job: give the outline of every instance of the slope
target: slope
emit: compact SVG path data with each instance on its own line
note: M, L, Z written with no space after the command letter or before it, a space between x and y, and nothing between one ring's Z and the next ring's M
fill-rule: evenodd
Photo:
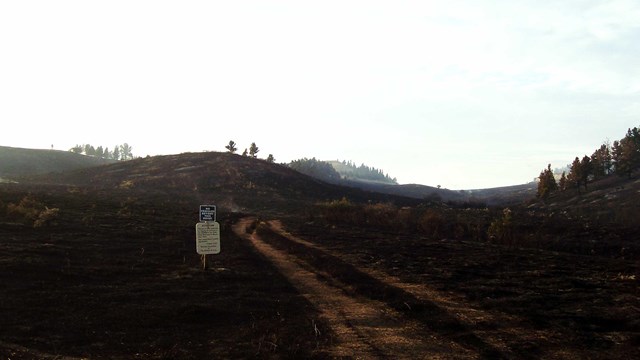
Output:
M61 172L107 164L114 161L94 157L81 155L66 151L30 149L0 146L0 177L6 178L8 177L13 178L23 176L48 173L53 172Z
M354 188L329 184L302 174L285 166L267 162L263 160L226 153L212 152L205 152L151 157L62 173L33 177L31 181L74 186L87 186L103 189L115 189L137 193L149 193L158 192L175 194L177 198L192 197L195 202L209 202L231 211L254 212L270 211L281 212L301 211L317 202L334 200L345 197L355 202L392 202L402 206L417 204L417 200L396 196L376 193Z

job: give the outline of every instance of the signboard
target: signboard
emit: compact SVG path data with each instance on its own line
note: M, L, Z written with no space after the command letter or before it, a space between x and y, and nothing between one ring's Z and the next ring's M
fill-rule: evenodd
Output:
M200 205L200 220L201 222L206 221L216 221L216 206L214 205Z
M197 253L202 255L215 254L220 254L220 228L219 223L215 222L202 222L196 224L196 249Z

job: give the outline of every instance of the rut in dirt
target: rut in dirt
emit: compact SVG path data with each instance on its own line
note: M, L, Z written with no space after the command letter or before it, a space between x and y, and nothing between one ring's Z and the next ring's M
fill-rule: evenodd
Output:
M273 231L265 224L255 225L255 218L246 218L234 225L234 231L242 238L251 242L254 247L272 262L289 280L326 318L337 338L329 353L336 356L350 356L358 358L424 358L443 359L488 358L495 359L508 358L502 351L473 334L465 325L436 305L418 299L404 290L385 283L360 271L351 265L340 261L331 255L284 238Z

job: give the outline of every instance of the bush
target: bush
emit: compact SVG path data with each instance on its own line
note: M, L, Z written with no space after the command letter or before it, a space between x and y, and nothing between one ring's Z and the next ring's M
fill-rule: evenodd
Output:
M434 209L427 209L424 213L420 218L418 224L417 223L418 230L430 237L439 238L445 236L445 218L441 213Z
M19 221L25 224L31 224L35 227L39 227L51 224L57 217L59 213L59 208L49 208L29 194L21 199L21 201L17 204L9 203L6 208L6 213L8 218L14 220Z
M57 219L59 212L59 208L51 208L45 207L45 210L40 212L37 219L34 222L33 226L34 228L41 227L47 225L54 224L54 220Z
M494 220L489 227L487 232L490 239L494 241L512 246L513 240L513 229L512 212L508 207L503 210L502 216Z

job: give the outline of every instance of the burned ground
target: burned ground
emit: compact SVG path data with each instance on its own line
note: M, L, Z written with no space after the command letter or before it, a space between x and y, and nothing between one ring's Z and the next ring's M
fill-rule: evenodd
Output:
M425 339L418 346L396 345L414 352L427 348L441 358L640 358L640 295L638 277L637 181L618 178L613 185L594 185L587 194L564 194L540 203L512 207L516 223L510 243L491 240L485 232L503 209L469 209L424 204L420 207L421 221L459 222L467 228L450 226L428 234L429 226L415 228L387 226L357 215L358 225L323 220L323 213L314 213L317 204L342 199L402 215L413 200L324 184L277 165L234 155L202 153L149 158L60 174L50 174L0 186L0 357L16 359L51 358L307 358L358 357L361 353L344 354L348 341L371 343L377 337L344 319L358 337L351 339L335 332L335 322L278 267L247 238L231 231L234 224L251 214L259 220L248 230L275 250L347 297L344 303L360 302L413 326L415 333L405 339ZM195 250L195 227L200 203L219 204L219 221L222 226L222 254L209 257L205 271ZM403 357L389 348L374 345L370 357Z

